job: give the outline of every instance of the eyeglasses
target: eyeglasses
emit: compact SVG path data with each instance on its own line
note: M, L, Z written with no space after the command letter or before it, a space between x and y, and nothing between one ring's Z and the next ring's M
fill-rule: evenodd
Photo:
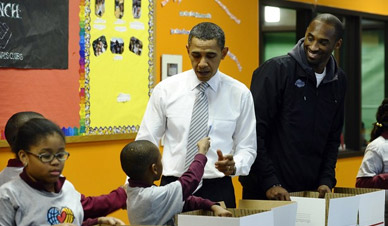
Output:
M34 153L26 151L26 153L27 153L39 158L41 162L45 163L49 163L50 162L55 158L59 161L62 162L66 161L69 158L70 154L70 153L63 151L64 152L59 152L55 154L51 154L47 153L40 154L38 155Z

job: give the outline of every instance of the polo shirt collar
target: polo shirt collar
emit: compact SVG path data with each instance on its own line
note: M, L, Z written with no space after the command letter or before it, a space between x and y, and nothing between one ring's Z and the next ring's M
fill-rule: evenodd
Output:
M19 159L15 158L13 159L9 159L8 162L7 167L15 167L20 168L25 166L23 164Z
M46 190L42 182L37 181L33 181L27 174L26 172L26 168L25 167L20 175L21 179L26 182L29 186L37 190L41 191L50 192ZM66 179L67 178L60 176L54 187L55 193L59 193L61 190Z

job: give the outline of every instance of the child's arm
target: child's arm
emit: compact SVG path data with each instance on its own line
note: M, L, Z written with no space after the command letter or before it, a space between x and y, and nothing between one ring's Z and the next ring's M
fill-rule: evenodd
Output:
M207 160L206 154L210 146L210 139L211 138L207 137L202 139L197 143L199 150L199 154L196 155L188 170L179 178L178 179L182 186L182 193L183 195L182 200L185 201L195 190L198 186L202 178L204 172L204 168L206 164Z
M81 203L83 207L84 211L84 220L90 218L95 218L105 216L119 209L126 209L126 191L121 187L120 187L106 195L97 196L93 197L86 197L83 195L81 195Z
M207 210L211 210L214 212L215 216L232 216L232 214L230 211L226 210L214 202L210 201L210 200L195 196L189 196L185 202L182 212L201 209Z
M356 187L365 188L373 188L388 189L388 173L384 173L371 177L358 177L356 181Z

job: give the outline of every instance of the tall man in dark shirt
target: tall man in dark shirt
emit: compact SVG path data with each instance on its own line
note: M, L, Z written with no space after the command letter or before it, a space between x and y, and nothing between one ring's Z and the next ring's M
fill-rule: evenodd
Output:
M289 200L289 192L305 190L317 190L322 197L336 185L335 169L344 117L344 104L346 85L345 73L339 68L332 54L335 49L339 49L342 43L343 25L338 18L330 14L321 14L312 20L307 29L305 35L287 55L273 58L267 61L253 72L251 88L255 106L258 153L256 160L248 176L240 178L243 188L243 199L268 199Z

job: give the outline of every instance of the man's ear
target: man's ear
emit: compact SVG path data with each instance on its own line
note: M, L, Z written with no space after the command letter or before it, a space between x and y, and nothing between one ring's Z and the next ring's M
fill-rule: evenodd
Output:
M23 163L24 167L28 165L28 161L29 161L27 153L23 150L20 150L18 153L19 160Z
M222 58L223 60L226 56L228 52L228 47L224 47L222 50L221 54L222 54L221 60Z
M342 39L339 39L336 43L335 45L335 49L339 49L341 47L342 43Z

